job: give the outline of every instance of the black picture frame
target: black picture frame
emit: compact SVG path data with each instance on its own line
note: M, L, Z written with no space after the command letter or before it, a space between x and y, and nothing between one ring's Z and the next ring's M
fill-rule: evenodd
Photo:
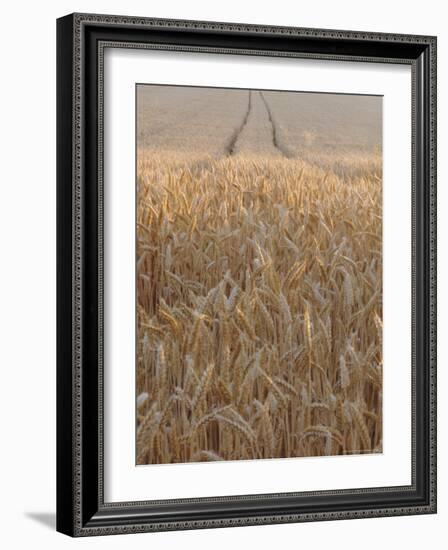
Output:
M190 21L168 20L89 14L72 14L57 20L57 530L70 536L81 536L278 523L435 513L436 509L436 37ZM138 48L142 46L180 50L341 60L409 64L412 69L412 182L413 314L412 325L413 367L412 402L413 417L412 434L412 482L410 486L328 491L171 500L162 502L138 502L104 503L103 484L102 408L103 398L103 285L102 88L104 47L112 43L120 47Z

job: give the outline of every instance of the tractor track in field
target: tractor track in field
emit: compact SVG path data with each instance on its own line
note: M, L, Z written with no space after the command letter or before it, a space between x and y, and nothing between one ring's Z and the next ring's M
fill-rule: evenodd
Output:
M235 152L235 148L236 144L246 125L252 108L252 92L250 89L248 92L248 104L246 112L242 122L239 127L232 136L230 141L227 147L227 152L228 156L232 156Z
M255 100L253 94L256 93L249 89L248 94L248 102L246 111L241 124L233 134L226 149L227 153L227 156L232 156L238 153L238 144L243 134L248 126L253 124L254 110L254 102ZM268 101L262 92L258 90L258 95L261 100L269 126L270 141L273 148L283 156L288 157L288 152L284 150L279 142L278 135L278 130L270 107Z
M288 155L286 151L282 147L279 142L278 137L278 133L276 124L272 114L272 112L268 102L264 94L260 90L259 94L263 102L271 125L272 131L272 138L273 146L278 149L281 154L287 157Z

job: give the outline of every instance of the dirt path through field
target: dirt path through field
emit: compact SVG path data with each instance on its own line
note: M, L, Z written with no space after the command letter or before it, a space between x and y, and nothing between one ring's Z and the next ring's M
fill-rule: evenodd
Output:
M248 107L246 115L240 128L236 134L229 148L229 154L234 155L255 155L259 154L273 156L284 156L283 151L278 147L275 125L269 105L262 92L258 91L248 91Z

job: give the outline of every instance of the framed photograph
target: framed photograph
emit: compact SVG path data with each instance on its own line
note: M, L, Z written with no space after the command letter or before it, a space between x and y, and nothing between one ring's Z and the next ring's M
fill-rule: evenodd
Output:
M434 513L436 506L436 37L81 14L72 14L57 21L58 361L57 530L76 536Z

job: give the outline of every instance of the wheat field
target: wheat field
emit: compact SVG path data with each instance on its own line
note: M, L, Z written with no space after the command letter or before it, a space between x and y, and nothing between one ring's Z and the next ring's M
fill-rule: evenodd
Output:
M281 111L269 95L253 94L236 94L235 120L227 118L228 127L216 131L214 141L201 132L192 149L151 144L151 134L142 122L137 159L137 262L136 273L137 297L137 464L146 464L334 455L382 451L382 197L381 154L374 147L340 149L309 145L309 132L300 135L305 144L290 139L288 155L279 140L286 142L287 127L281 123ZM151 119L145 110L143 120Z

